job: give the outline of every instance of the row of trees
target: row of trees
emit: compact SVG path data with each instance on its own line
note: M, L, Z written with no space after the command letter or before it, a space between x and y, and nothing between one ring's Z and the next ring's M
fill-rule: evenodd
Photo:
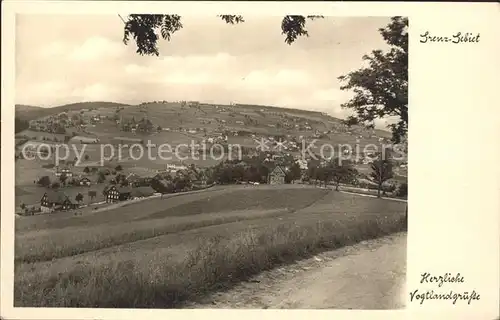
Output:
M338 191L340 184L358 185L359 173L351 161L335 158L325 165L319 165L319 163L310 162L308 170L302 171L298 163L294 163L286 167L285 183L293 183L298 180L305 182L323 183L326 186L332 182ZM264 164L259 157L247 158L244 163L237 161L226 161L222 162L213 168L210 181L219 184L233 184L243 182L253 182L266 183L271 168ZM377 191L379 197L388 190L384 188L384 183L393 178L393 166L391 160L380 157L371 164L371 172L368 178L376 187Z
M354 184L358 173L356 169L353 167L352 163L346 160L342 161L339 159L334 159L325 166L309 166L307 173L306 180L322 181L326 185L333 181L337 191L341 183L350 183Z
M254 164L240 165L236 163L230 161L226 161L221 163L215 167L212 173L212 181L216 183L224 185L228 184L232 184L242 182L254 182L265 183L269 172L269 169L261 163Z
M79 181L77 179L68 177L69 176L64 173L62 173L59 177L58 181L51 181L50 177L46 175L47 176L43 176L36 181L34 182L39 185L43 187L56 189L61 187L62 186L68 186L66 185L74 186L79 185Z

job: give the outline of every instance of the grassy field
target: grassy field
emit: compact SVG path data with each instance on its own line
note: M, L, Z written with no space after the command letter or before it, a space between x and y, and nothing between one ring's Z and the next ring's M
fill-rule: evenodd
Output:
M311 187L287 185L283 186L261 186L225 188L164 199L159 198L113 210L73 217L61 215L23 218L16 221L15 307L37 306L158 308L179 307L184 301L196 299L211 291L223 289L256 273L319 252L404 229L404 203L364 197Z

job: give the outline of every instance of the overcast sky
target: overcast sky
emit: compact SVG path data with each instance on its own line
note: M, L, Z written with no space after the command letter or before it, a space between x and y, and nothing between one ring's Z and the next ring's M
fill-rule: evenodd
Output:
M281 17L245 16L245 23L237 25L228 25L215 16L200 17L188 16L182 18L184 28L173 35L170 42L160 41L160 57L139 56L135 51L135 43L123 44L123 23L118 15L17 15L16 60L16 103L47 107L82 101L109 101L131 103L158 100L176 101L181 100L194 100L217 103L252 103L324 111L341 117L340 104L347 100L351 94L339 90L340 84L336 78L362 66L362 56L374 49L385 49L386 45L377 29L388 24L389 18L375 17L335 18L331 17L307 22L309 38L301 38L291 45L285 44L280 25Z

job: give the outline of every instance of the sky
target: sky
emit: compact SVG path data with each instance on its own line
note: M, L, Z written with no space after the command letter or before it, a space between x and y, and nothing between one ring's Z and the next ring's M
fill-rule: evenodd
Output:
M173 34L171 41L160 40L160 56L141 56L136 53L135 43L123 44L123 22L118 15L25 15L17 15L16 26L16 103L46 107L86 101L109 101L133 104L158 100L174 101L189 100L211 103L235 103L258 104L320 111L344 118L347 112L339 107L352 96L351 92L341 91L338 77L363 66L362 56L374 50L388 48L377 30L389 23L389 17L331 17L307 22L308 37L300 38L291 45L286 44L281 33L281 17L246 16L243 24L228 25L215 16L182 16L184 28Z

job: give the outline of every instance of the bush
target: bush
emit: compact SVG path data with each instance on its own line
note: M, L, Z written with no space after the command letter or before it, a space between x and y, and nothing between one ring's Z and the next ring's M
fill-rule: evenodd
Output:
M40 178L37 182L38 185L39 183L39 185L44 187L48 187L52 184L51 183L49 176L44 176Z
M401 197L407 197L408 193L408 187L407 183L401 183L398 188L396 192L396 196Z

